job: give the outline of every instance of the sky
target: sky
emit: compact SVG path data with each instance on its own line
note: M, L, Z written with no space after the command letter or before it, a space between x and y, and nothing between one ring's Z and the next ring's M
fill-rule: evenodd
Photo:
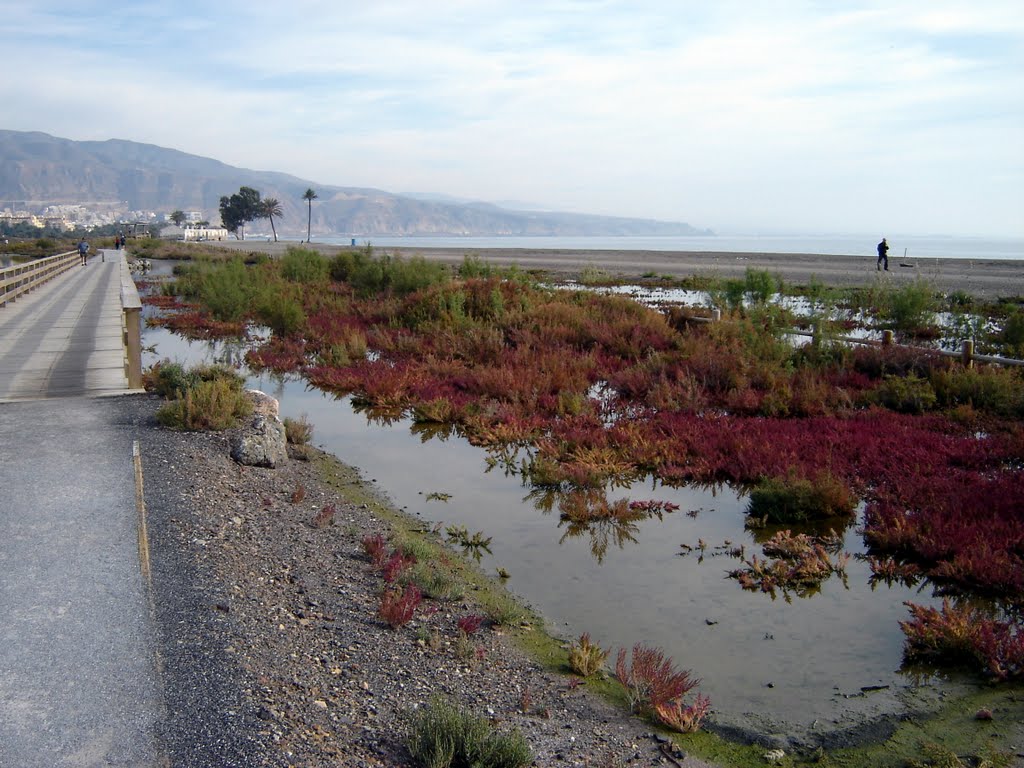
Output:
M47 133L72 140L124 139L167 147L252 169L282 171L321 185L372 187L398 193L436 193L471 200L532 205L554 210L683 221L723 233L888 233L1024 237L1024 3L1019 0L791 0L385 0L193 1L0 0L0 128Z

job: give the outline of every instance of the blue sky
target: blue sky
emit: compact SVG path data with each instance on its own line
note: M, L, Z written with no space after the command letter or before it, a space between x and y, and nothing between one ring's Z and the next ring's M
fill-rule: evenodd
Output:
M287 172L320 184L375 187L398 193L428 192L489 201L522 201L560 210L677 220L723 232L802 232L1003 235L1024 237L1024 4L1018 0L904 0L893 2L622 0L436 0L199 2L0 0L0 128L41 131L74 140L119 138L165 146L249 168Z

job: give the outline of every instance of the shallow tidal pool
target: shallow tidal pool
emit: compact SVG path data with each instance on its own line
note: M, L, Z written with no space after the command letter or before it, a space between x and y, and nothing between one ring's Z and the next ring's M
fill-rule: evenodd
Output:
M539 497L498 467L489 469L488 453L457 437L425 439L405 420L384 424L372 422L341 399L308 388L303 381L253 375L248 384L280 399L282 417L306 417L314 426L313 443L362 471L399 507L431 524L456 525L491 538L490 553L481 552L480 566L493 575L499 567L509 572L508 587L547 618L551 631L569 640L584 632L612 653L638 643L659 648L703 681L699 689L710 697L717 724L770 733L841 731L858 727L867 719L903 711L902 698L961 684L901 671L903 637L898 622L909 617L904 600L936 605L930 587L870 586L868 565L856 557L864 548L855 524L844 529L842 550L851 554L845 581L834 575L809 597L745 591L727 573L743 564L727 552L743 545L746 557L763 557L756 533L744 528L746 500L729 488L670 488L649 482L607 491L608 499L668 502L679 509L616 528L596 526L577 532ZM242 355L238 346L186 341L160 328L146 328L144 367L166 358L189 366L201 362L237 362Z

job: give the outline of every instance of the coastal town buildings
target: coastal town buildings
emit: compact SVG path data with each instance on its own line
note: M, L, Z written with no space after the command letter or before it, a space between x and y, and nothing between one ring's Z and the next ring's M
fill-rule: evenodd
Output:
M95 228L126 223L157 223L170 222L171 211L131 210L125 202L100 202L75 204L47 201L12 200L0 200L0 225L11 227L22 224L32 227L70 231L78 229L90 230ZM205 222L206 218L201 210L184 211L187 225L195 226ZM203 235L203 239L217 239Z

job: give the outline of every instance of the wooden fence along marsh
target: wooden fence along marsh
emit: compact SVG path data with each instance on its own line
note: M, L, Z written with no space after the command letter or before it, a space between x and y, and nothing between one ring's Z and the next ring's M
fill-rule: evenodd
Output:
M255 377L274 375L284 414L308 414L319 443L382 482L394 501L428 520L483 532L491 541L481 563L510 573L510 586L575 637L585 631L606 649L656 645L702 680L718 722L771 730L770 722L840 730L866 717L899 711L902 692L950 669L967 671L958 681L1019 679L1024 668L1021 598L1024 586L1024 379L1020 369L961 363L930 351L900 347L854 347L833 341L842 321L823 309L801 320L769 299L779 287L761 273L711 290L722 322L695 323L690 309L650 309L626 297L544 287L515 270L497 273L469 258L455 276L440 265L359 251L328 260L295 248L279 260L187 262L150 300L150 321L191 339L249 338L237 348ZM926 335L916 298L879 295L866 298L901 336ZM1020 354L1019 311L1006 308L981 342L997 354ZM156 357L186 361L201 352L150 327L145 342L157 341ZM784 334L796 322L815 327L814 343L796 345ZM812 286L812 300L824 307L823 288Z

